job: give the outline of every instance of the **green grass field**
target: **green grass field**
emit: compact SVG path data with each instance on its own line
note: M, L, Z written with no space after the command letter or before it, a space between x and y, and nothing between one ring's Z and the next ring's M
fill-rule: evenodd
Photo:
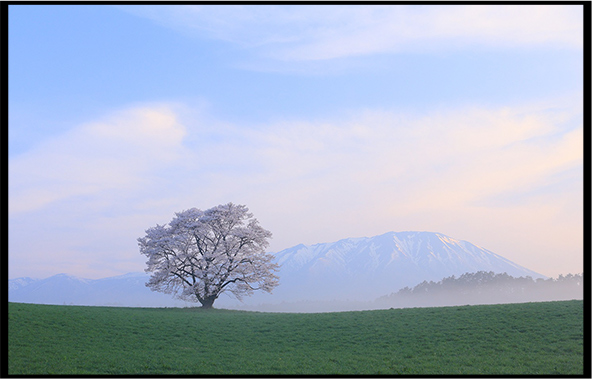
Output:
M558 302L385 310L307 314L260 313L240 311L162 308L123 308L40 305L9 303L8 375L63 375L122 374L148 375L169 374L192 375L241 374L264 375L300 374L305 375L339 374L390 375L402 374L435 375L481 374L500 375L526 374L533 375L584 375L583 338L583 301L563 301Z

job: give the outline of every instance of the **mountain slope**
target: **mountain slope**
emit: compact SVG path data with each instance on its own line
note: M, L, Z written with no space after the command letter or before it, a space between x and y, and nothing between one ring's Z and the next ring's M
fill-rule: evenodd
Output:
M412 287L425 280L438 281L449 276L482 271L508 274L515 277L530 276L536 279L544 276L520 266L501 256L465 241L456 240L440 233L420 232L390 232L374 237L350 238L330 243L324 243L307 246L302 244L284 250L274 254L277 262L281 265L279 273L280 285L270 294L257 291L253 297L244 299L244 305L277 304L284 302L313 301L371 301L407 286ZM94 280L82 279L63 274L40 280L20 278L9 281L9 301L50 304L152 306L188 306L193 304L176 300L170 295L153 292L145 286L150 274L142 273L132 273L115 277ZM215 304L220 307L243 306L239 302L223 294Z
M508 274L515 277L526 276L537 278L544 276L518 265L503 257L492 252L465 241L456 240L440 233L422 232L390 232L374 237L350 238L331 243L316 244L311 246L299 245L282 251L276 254L277 262L281 265L280 276L280 286L274 292L280 298L295 300L315 300L332 299L369 300L397 290L405 286L413 286L425 280L439 280L450 275L461 275L466 272L489 271Z

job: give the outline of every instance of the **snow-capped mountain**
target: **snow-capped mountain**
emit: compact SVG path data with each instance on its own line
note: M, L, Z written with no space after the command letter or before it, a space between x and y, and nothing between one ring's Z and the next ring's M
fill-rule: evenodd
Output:
M22 278L18 278L11 280L9 280L9 291L15 291L32 283L36 281L37 280L29 277L20 277Z
M460 241L439 233L423 232L390 232L374 237L350 238L331 243L324 243L307 246L302 244L286 249L275 254L281 269L279 273L280 285L274 292L273 296L287 301L304 300L371 300L406 286L414 286L425 280L437 281L452 275L461 275L466 272L491 271L498 273L505 272L513 277L528 276L535 278L544 278L544 276L520 266L501 256L465 241Z
M375 237L349 238L335 242L310 245L297 245L274 254L281 270L277 273L281 283L271 294L258 292L241 303L224 294L217 301L215 306L231 308L266 309L260 304L274 304L317 301L342 302L346 301L369 302L407 286L412 287L426 280L438 281L453 275L459 276L468 272L491 271L517 277L545 278L544 276L520 266L501 256L465 241L457 240L439 233L421 232L390 232ZM78 278L70 275L62 274L45 279L18 278L9 281L9 301L48 304L103 305L165 307L199 305L176 300L170 295L154 292L144 286L150 275L141 272L94 280ZM344 304L339 310L346 310L350 305Z

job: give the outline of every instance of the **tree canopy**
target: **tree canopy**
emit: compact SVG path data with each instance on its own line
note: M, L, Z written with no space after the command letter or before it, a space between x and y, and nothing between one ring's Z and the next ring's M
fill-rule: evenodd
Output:
M157 225L146 230L146 235L138 239L141 254L148 256L146 272L153 273L146 285L154 291L173 293L179 298L201 303L203 308L211 308L215 300L224 292L229 292L239 299L252 295L255 290L270 292L279 284L278 278L274 273L279 268L273 261L273 256L264 252L272 233L262 228L246 206L227 203L204 211L194 208L177 213L168 225Z

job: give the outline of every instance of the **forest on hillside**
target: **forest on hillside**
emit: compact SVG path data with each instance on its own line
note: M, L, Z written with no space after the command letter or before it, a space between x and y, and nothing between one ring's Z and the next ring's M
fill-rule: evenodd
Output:
M561 275L557 278L535 279L529 276L516 278L504 273L479 271L474 273L466 273L458 277L453 276L447 277L438 282L424 281L412 288L405 287L396 292L377 299L378 303L393 307L457 305L474 304L513 303L523 302L583 299L583 274L569 274L565 276Z

